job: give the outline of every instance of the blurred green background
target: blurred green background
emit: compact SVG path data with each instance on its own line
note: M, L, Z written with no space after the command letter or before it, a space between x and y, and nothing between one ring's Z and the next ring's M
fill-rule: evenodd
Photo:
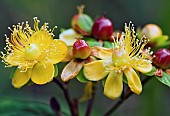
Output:
M132 21L136 26L143 26L148 23L155 23L159 25L162 29L164 34L170 35L170 1L168 0L101 0L37 0L0 0L0 44L1 42L0 49L2 52L5 45L5 39L4 34L7 34L9 37L10 32L7 27L12 27L12 25L21 22L29 21L32 26L33 20L32 18L36 16L40 19L41 23L48 22L50 27L53 28L56 24L59 28L55 30L55 37L58 38L60 28L70 28L71 26L70 22L73 15L77 12L76 7L77 5L86 4L85 13L90 15L94 19L100 16L104 13L112 20L115 29L123 29L125 21L126 22ZM7 68L4 68L4 64L0 62L0 115L8 116L12 115L13 116L17 115L18 116L22 115L22 112L29 116L34 115L46 115L45 110L50 113L52 112L48 106L50 97L55 96L59 101L62 106L63 111L67 112L67 105L65 101L61 90L54 83L50 83L46 85L40 86L35 85L30 87L26 86L20 89L15 89L11 84L11 80L9 77L11 69ZM118 116L161 116L169 116L170 98L170 88L160 83L155 79L152 79L144 88L142 93L140 96L134 95L123 104L113 115ZM111 104L115 102L105 97L102 93L103 89L100 83L96 95L95 102L92 113L92 116L100 116L108 109ZM72 97L79 97L84 93L82 93L84 84L79 83L76 79L71 81L70 86ZM86 103L80 103L80 111L83 116L85 111ZM37 111L31 111L31 108ZM42 104L43 108L38 105ZM18 115L16 114L18 111Z

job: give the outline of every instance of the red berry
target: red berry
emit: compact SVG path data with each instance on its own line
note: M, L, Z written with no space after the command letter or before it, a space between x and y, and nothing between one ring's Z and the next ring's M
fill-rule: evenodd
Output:
M92 35L96 38L105 40L109 40L109 39L111 36L113 32L113 28L112 23L107 17L106 19L103 15L103 17L99 18L96 20L95 21L92 28Z
M169 67L170 65L170 50L166 49L161 49L159 50L154 54L153 63L157 66L163 69L165 69Z
M87 44L85 40L78 40L74 43L73 48L72 52L73 50L73 55L75 58L84 59L88 58L89 57L91 53L91 49L88 44Z

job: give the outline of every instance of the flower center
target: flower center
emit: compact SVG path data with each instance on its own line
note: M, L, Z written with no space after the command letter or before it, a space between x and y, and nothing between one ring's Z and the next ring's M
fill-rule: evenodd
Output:
M37 45L35 44L31 44L25 48L25 56L27 60L37 60L41 54L41 52Z
M113 50L112 61L114 66L118 67L123 66L125 66L127 63L128 65L128 63L130 59L130 58L126 51L125 50L116 48L116 49Z

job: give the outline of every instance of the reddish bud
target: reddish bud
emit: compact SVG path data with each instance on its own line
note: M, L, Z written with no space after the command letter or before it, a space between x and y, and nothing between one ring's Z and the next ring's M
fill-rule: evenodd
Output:
M72 52L73 50L73 55L75 58L84 59L88 58L89 57L91 53L91 49L88 44L87 44L85 40L78 40L74 43L73 48Z
M107 17L106 19L103 15L103 17L99 18L96 20L95 21L92 28L92 35L96 38L105 40L109 40L109 39L111 36L113 32L113 28L112 23Z
M77 7L77 8L79 12L78 14L74 15L71 22L72 28L81 34L88 36L92 35L91 34L91 30L93 23L93 19L92 21L91 17L86 14L83 13L84 7L84 5L80 6Z
M161 49L159 50L154 54L153 63L157 66L163 69L165 69L169 67L170 65L170 50L166 49Z

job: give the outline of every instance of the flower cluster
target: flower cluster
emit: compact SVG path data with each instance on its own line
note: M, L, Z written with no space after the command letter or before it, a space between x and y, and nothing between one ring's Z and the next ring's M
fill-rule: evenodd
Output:
M39 29L39 21L35 16L34 21L34 27L32 30L28 23L18 23L18 25L13 25L13 28L9 28L12 32L9 38L5 34L6 38L6 45L5 49L6 53L1 52L1 57L3 62L5 63L6 67L16 67L12 76L12 83L14 87L19 88L26 84L30 82L41 85L52 81L54 77L58 75L57 63L62 62L68 62L65 66L61 71L61 80L64 82L70 81L71 79L76 78L83 83L87 83L87 88L91 88L93 86L92 82L97 81L103 81L104 91L104 95L112 99L116 99L122 94L123 88L123 82L127 83L131 91L139 95L142 91L142 86L141 82L140 75L145 75L154 69L152 65L152 58L154 65L165 70L170 66L169 59L168 61L170 52L164 49L157 52L153 57L150 48L146 49L146 43L154 44L152 42L157 42L157 44L155 45L162 46L166 44L162 43L166 41L168 42L166 36L162 35L162 32L158 26L153 25L146 26L142 29L137 30L139 33L138 37L135 31L134 26L131 22L129 24L125 24L124 31L125 32L121 32L115 36L115 32L111 20L103 16L99 18L94 21L91 17L83 13L84 6L78 7L79 13L73 16L71 23L73 28L63 30L59 35L59 39L54 39L53 29L48 30L48 23L44 23ZM152 28L161 33L153 36ZM158 41L158 38L164 38L161 43ZM141 34L145 34L148 36L141 36ZM85 93L85 95L90 95L90 93ZM160 81L164 82L164 80L159 79ZM158 75L162 76L162 72ZM150 43L149 40L152 40ZM166 63L164 59L166 59Z
M142 90L142 85L139 77L136 71L143 73L147 73L151 71L152 67L151 60L147 59L150 53L150 49L144 49L145 45L150 41L144 35L141 39L137 39L137 35L135 32L133 24L130 21L129 25L125 24L125 32L122 32L115 37L110 34L106 36L102 31L107 31L114 30L110 26L110 20L103 17L96 20L92 26L92 35L94 34L96 38L103 42L102 45L106 40L110 40L112 37L112 44L110 48L106 48L106 47L101 45L97 46L92 46L90 50L86 42L84 45L79 43L84 40L77 40L74 34L68 37L70 30L74 30L75 33L77 28L70 29L66 30L60 34L60 39L68 43L71 41L75 44L71 44L67 45L73 47L69 52L69 53L65 59L66 62L70 61L62 71L61 77L63 81L68 81L75 77L82 82L95 81L105 80L104 83L104 94L108 97L112 99L116 99L122 94L123 86L123 75L125 75L129 86L132 91L137 94L140 94ZM81 34L82 38L86 40L84 36L88 36L80 32L75 35ZM93 30L95 25L96 30L103 29L99 31L97 31L98 36L96 36L96 31ZM78 44L81 50L75 50ZM88 53L87 58L81 58ZM74 57L77 55L77 51L79 57ZM63 38L64 36L70 38ZM87 43L91 44L88 40Z

